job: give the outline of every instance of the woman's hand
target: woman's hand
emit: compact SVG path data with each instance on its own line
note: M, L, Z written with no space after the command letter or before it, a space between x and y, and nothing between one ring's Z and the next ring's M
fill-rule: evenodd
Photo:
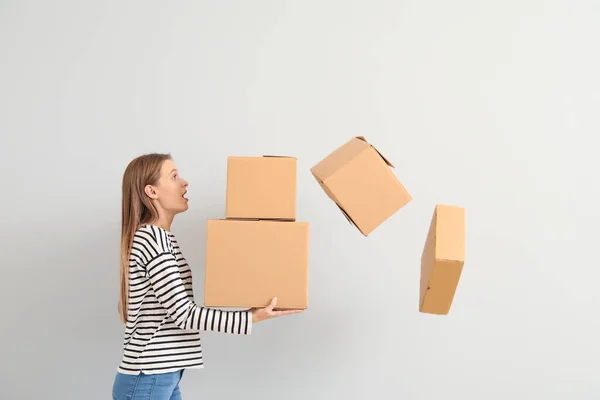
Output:
M275 307L277 300L275 296L267 307L263 308L252 308L248 311L252 311L252 323L258 322L269 319L302 312L305 310L301 309L284 310L276 309Z

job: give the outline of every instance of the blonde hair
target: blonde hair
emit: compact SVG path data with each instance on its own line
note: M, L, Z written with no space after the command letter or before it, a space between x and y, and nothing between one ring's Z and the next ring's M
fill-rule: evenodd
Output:
M163 162L172 159L170 153L151 153L137 157L129 163L123 175L122 186L122 213L120 259L120 298L118 306L120 319L123 323L127 322L128 315L129 283L129 261L132 243L136 231L141 225L150 223L158 218L158 212L145 192L145 185L154 185L158 182Z

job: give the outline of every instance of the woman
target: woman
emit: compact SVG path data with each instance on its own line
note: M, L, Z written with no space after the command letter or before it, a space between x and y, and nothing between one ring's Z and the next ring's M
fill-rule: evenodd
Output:
M296 313L302 310L275 310L276 298L265 308L242 311L223 311L199 306L194 303L191 270L182 254L171 228L174 216L188 209L188 200L185 196L188 184L180 175L169 154L153 154L138 157L131 161L124 173L122 187L121 276L119 309L121 320L125 325L123 357L119 365L113 387L113 400L128 399L178 400L182 397L178 386L185 368L203 368L202 352L199 331L206 330L235 334L250 335L253 323L272 318Z

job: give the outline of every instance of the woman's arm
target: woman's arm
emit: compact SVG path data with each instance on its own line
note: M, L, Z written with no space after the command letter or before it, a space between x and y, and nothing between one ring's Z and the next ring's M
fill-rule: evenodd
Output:
M156 297L166 310L177 326L183 329L190 329L238 334L251 334L252 326L252 311L223 311L199 306L189 299L174 255L169 252L162 252L152 258L147 265L147 272Z
M158 301L167 311L168 315L172 318L176 325L182 329L188 329L250 335L252 330L253 316L252 310L240 311L223 311L199 306L188 297L175 256L172 251L172 244L166 232L156 227L148 227L148 229L139 230L136 234L136 240L145 243L144 247L147 253L147 262L145 266L146 272Z

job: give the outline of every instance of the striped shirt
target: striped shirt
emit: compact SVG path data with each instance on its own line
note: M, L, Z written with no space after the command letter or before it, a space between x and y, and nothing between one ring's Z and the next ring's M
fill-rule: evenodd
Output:
M125 374L150 374L171 372L187 368L203 368L202 352L199 331L215 331L236 334L251 335L252 325L252 315L250 311L223 311L199 306L194 303L191 270L182 254L173 234L155 225L145 225L136 230L134 237L130 257L129 270L129 291L128 318L125 328L122 359L118 367L118 371Z

